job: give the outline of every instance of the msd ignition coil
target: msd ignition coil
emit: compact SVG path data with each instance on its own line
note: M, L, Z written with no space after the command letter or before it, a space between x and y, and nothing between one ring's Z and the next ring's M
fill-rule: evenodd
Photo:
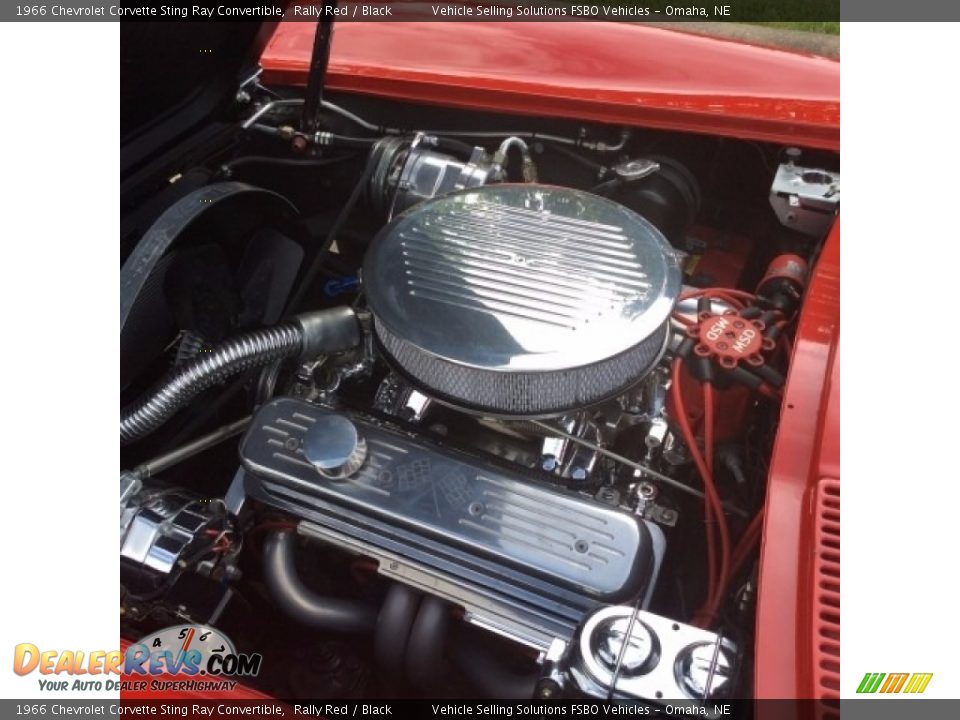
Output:
M756 295L768 301L772 309L777 309L787 314L793 313L799 306L802 293L806 285L809 269L808 263L800 256L793 254L785 254L774 257L757 287Z

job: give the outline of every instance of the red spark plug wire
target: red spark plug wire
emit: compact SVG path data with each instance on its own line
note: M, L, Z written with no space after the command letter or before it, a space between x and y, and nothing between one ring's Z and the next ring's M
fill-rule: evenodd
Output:
M737 309L742 309L745 303L756 300L756 296L748 292L734 289L724 288L697 288L681 293L678 301L681 301L693 298L706 297L714 298L726 302L733 307Z
M714 481L712 472L698 447L687 416L680 386L680 372L683 366L683 360L678 356L672 365L671 391L678 424L685 442L703 480L706 498L705 509L705 517L708 522L707 526L708 566L711 553L717 557L712 528L715 524L719 537L720 544L719 555L719 570L715 571L714 582L710 583L706 600L698 616L704 617L704 622L708 623L715 615L722 597L720 591L729 572L730 560L730 538L721 502ZM710 441L713 437L713 396L712 391L705 394L706 417L710 419ZM708 454L712 458L712 446Z
M764 517L763 508L753 518L739 540L733 551L731 562L731 576L738 572L751 553L754 547L761 537Z
M704 462L712 479L714 470L714 446L715 408L713 387L709 382L702 383L704 407L703 424L704 446ZM716 550L713 539L714 529L713 511L709 502L705 502L704 510L705 528L709 538L707 543L708 555L708 586L709 590L707 598L709 603L710 593L714 592L721 579L717 575L716 561Z
M671 391L677 424L704 484L705 496L704 518L706 535L708 580L706 598L692 621L701 626L709 626L717 615L731 579L749 558L762 533L763 511L759 511L744 531L731 553L731 538L714 477L714 459L716 400L714 387L709 380L702 382L704 411L703 422L704 447L701 454L687 414L680 386L683 358L677 355L671 369ZM758 299L750 292L725 288L701 288L686 291L680 295L680 301L695 298L707 298L723 301L736 311L743 310ZM764 383L755 389L758 393L776 401L782 400L782 390ZM777 340L789 357L792 350L789 338L784 332ZM676 313L674 317L684 325L690 326L696 323ZM775 322L779 329L784 329L793 321L781 318Z

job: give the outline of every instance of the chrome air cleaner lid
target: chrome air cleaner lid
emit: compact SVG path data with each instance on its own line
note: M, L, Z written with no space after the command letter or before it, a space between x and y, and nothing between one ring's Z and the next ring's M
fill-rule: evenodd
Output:
M366 256L363 279L379 342L396 365L435 397L473 411L512 415L545 415L595 403L628 387L654 366L663 351L671 311L680 289L681 276L675 254L661 233L643 217L609 200L572 189L538 185L492 185L439 198L411 208L382 230Z

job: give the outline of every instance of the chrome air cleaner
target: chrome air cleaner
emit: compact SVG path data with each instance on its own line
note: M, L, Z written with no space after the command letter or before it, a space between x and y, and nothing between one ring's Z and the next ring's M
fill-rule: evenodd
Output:
M680 289L681 275L674 252L661 233L646 219L615 202L580 191L548 185L488 185L415 205L383 229L366 256L363 279L377 338L396 367L436 398L472 412L518 416L546 416L595 403L625 390L654 366L664 350L670 314Z

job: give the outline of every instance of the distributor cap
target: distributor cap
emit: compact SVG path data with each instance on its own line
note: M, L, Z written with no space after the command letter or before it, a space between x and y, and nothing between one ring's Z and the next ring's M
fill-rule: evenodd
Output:
M738 309L724 309L716 313L708 297L698 300L697 320L686 326L686 337L676 351L680 356L690 361L690 372L703 382L738 383L768 394L775 393L784 385L784 375L769 363L785 324L782 313L775 309L764 310L756 305Z
M729 311L722 314L702 313L699 316L700 323L690 328L689 333L697 342L693 350L696 355L705 358L714 358L724 369L733 369L741 360L753 366L759 366L765 363L761 351L768 351L774 349L774 341L763 336L764 324L761 320L744 318L736 311Z

